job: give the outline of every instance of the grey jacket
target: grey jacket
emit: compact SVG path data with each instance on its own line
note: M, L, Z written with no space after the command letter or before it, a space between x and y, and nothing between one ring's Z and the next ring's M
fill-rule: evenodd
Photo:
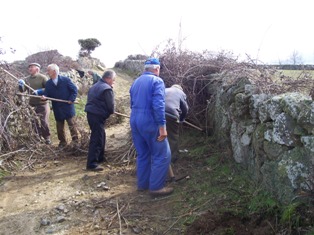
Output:
M173 87L167 88L165 90L165 107L166 115L174 118L180 121L180 122L184 121L185 118L188 112L188 105L186 101L186 94L180 89L176 87L172 86Z

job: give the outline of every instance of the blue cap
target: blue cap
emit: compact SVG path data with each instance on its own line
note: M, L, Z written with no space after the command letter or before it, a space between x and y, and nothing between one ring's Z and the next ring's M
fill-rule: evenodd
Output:
M158 59L156 58L150 58L145 61L145 65L160 65L160 63Z

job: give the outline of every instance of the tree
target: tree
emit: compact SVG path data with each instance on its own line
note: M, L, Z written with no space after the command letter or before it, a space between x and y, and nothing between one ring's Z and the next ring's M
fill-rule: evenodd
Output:
M96 49L94 48L101 46L101 44L98 39L94 38L89 38L87 39L79 39L78 42L81 47L80 51L79 52L79 56L84 57L88 57L92 54L90 53Z
M294 65L300 64L304 63L302 61L302 57L298 51L294 50L291 55L290 58L291 63Z

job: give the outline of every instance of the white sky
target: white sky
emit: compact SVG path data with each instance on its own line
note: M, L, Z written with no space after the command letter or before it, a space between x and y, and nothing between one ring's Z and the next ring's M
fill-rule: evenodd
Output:
M130 54L145 54L149 55L156 46L165 44L168 39L172 39L177 43L181 23L181 32L184 39L183 47L192 51L200 51L207 50L218 52L223 50L232 52L244 59L246 54L265 63L275 63L288 61L294 50L301 54L303 63L314 64L314 24L313 1L309 0L178 0L161 0L157 1L133 0L78 0L74 1L60 0L49 1L45 0L0 0L0 36L2 40L0 47L7 49L12 46L17 52L13 55L7 50L6 56L0 55L0 60L12 61L21 60L30 55L40 51L56 49L62 54L76 59L79 49L78 39L96 38L103 44L92 52L92 56L98 58L108 67L113 67L116 61L123 60Z

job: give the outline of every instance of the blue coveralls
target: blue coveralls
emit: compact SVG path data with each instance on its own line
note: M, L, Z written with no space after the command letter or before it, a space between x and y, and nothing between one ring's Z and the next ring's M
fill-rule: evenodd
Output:
M148 189L152 191L160 189L164 187L171 159L171 154L169 144L167 138L162 141L157 141L157 137L159 136L159 126L166 126L165 113L165 86L163 80L150 72L145 72L135 80L130 89L131 103L131 113L130 122L133 140L137 153L137 183L138 189Z

